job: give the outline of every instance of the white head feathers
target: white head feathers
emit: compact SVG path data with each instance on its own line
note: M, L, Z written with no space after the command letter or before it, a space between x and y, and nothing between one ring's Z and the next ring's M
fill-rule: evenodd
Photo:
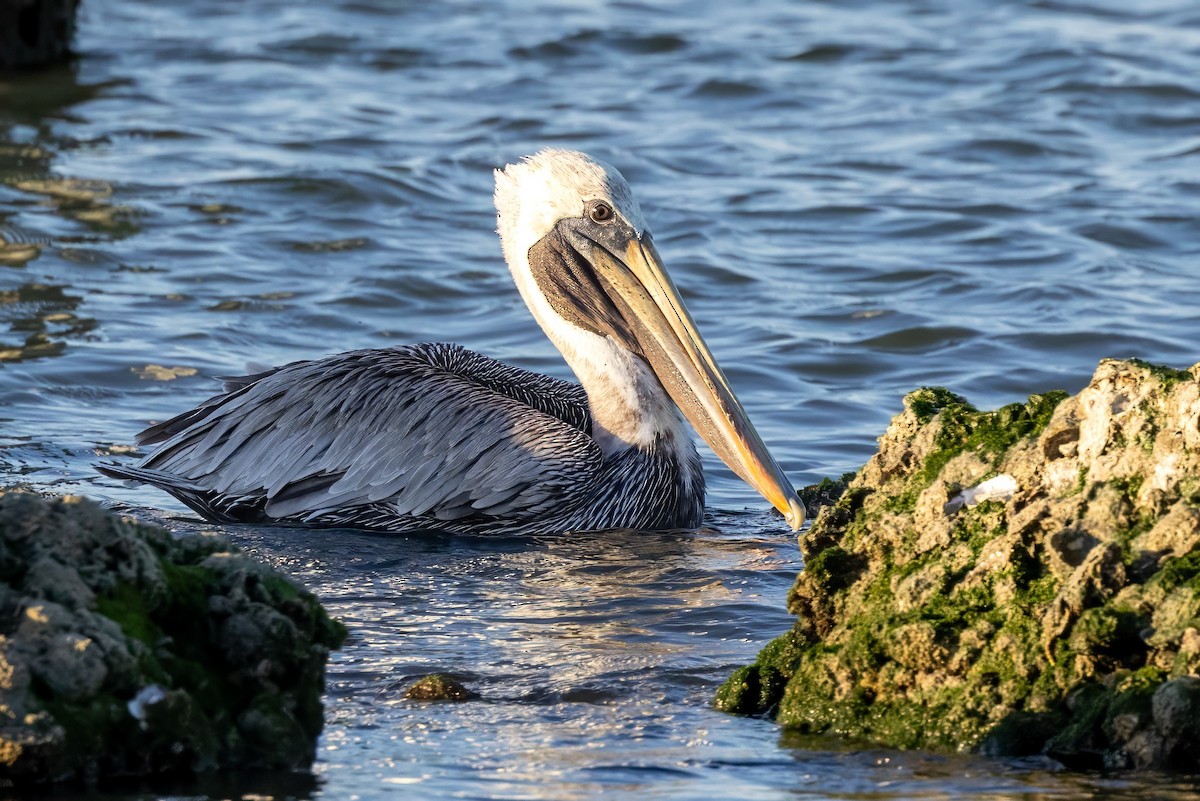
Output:
M646 225L637 202L625 180L615 168L580 152L558 149L544 149L516 163L495 171L495 204L498 214L498 229L507 261L512 266L561 219L582 216L586 201L604 199L640 234L645 231Z

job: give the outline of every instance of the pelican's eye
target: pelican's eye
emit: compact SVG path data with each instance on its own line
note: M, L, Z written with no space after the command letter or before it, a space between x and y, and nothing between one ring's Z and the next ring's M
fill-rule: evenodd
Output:
M615 216L612 206L605 202L601 201L597 201L591 205L588 211L590 219L594 222L604 224L612 221Z

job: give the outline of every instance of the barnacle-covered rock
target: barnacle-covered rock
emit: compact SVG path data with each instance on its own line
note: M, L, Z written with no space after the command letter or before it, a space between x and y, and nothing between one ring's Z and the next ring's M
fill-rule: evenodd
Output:
M322 697L326 657L344 638L344 628L327 616L315 598L260 562L235 550L224 537L201 533L176 539L164 530L114 515L83 499L70 497L47 501L34 494L11 492L0 495L0 778L15 785L130 774L202 771L234 767L293 768L311 763L322 722Z
M1185 372L1132 361L1105 360L1080 394L1049 393L991 412L979 412L964 399L940 388L912 392L873 456L834 505L823 508L800 541L806 563L788 599L797 623L722 686L714 703L728 712L774 715L782 725L812 733L835 733L899 746L1006 754L1044 753L1075 766L1200 769L1200 514L1200 364Z

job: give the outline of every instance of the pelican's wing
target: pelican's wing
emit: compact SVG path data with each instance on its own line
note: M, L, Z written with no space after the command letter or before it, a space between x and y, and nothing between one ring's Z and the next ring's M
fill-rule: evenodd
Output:
M224 498L265 497L265 513L272 518L313 519L337 509L387 503L399 514L450 520L476 515L518 517L535 516L588 488L602 461L602 453L588 434L587 401L580 386L517 369L456 346L436 344L351 352L316 361L298 362L226 385L233 390L211 399L192 411L145 431L139 442L161 442L160 448L137 469L175 476Z

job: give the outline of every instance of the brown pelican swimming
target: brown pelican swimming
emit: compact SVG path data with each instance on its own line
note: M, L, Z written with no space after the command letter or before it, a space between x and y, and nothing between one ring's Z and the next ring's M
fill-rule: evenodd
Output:
M137 442L159 447L137 466L103 465L105 475L144 482L163 488L209 520L402 531L416 529L509 534L578 530L695 528L702 522L704 485L700 459L680 416L680 410L724 462L782 512L794 530L804 521L805 508L751 424L663 267L642 214L624 179L615 169L575 151L545 150L496 172L495 202L504 254L524 301L580 380L580 385L525 371L451 344L427 344L348 352L227 380L224 393L139 435Z

